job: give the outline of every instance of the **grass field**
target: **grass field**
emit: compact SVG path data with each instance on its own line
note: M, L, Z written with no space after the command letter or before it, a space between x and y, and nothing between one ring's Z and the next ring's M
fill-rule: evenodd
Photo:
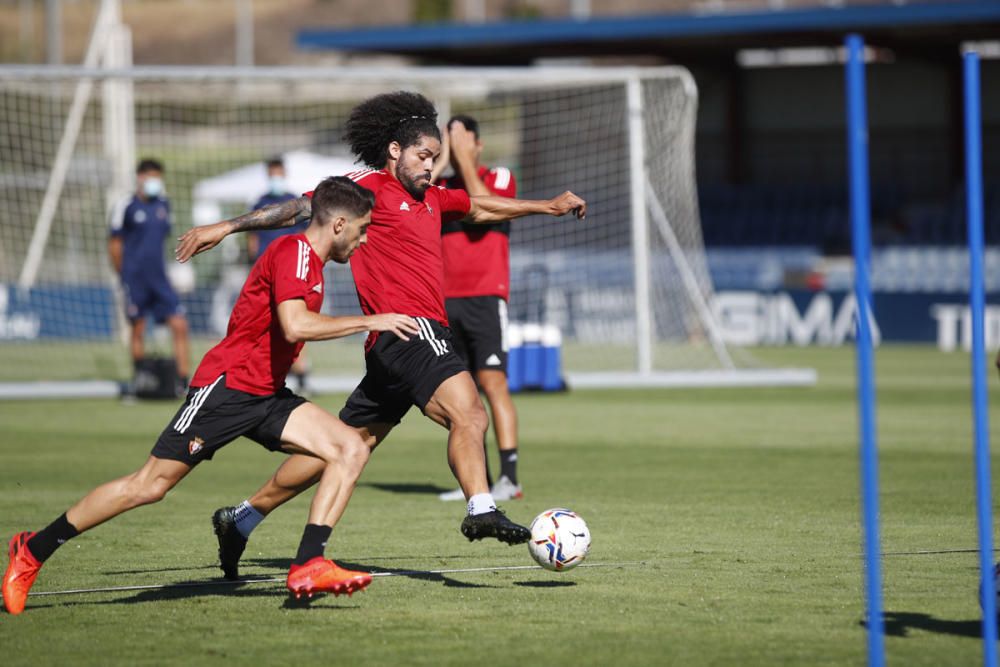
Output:
M410 574L376 579L366 593L349 598L322 597L307 606L290 605L280 584L254 584L30 598L23 616L0 615L3 664L358 664L611 665L858 664L864 661L852 349L761 351L768 362L817 367L821 383L814 389L583 392L517 397L522 422L522 475L528 497L506 505L511 517L525 521L549 506L568 505L588 519L595 540L588 563L608 565L558 575L537 570L454 574ZM891 553L974 549L975 527L967 355L944 355L927 348L885 347L878 354L884 551ZM0 535L44 525L95 484L137 467L176 405L77 401L0 404ZM327 554L380 572L528 565L526 549L466 542L457 531L463 508L437 501L435 492L453 487L445 461L443 432L413 412L373 459ZM213 508L248 496L281 458L239 440L191 476L161 504L131 513L68 544L48 562L34 590L214 580L214 543L208 519ZM897 665L968 665L980 660L976 555L961 552L883 557L888 658ZM254 535L245 558L247 575L282 575L294 550L307 508L302 497L267 520ZM343 395L317 399L325 407L339 410Z

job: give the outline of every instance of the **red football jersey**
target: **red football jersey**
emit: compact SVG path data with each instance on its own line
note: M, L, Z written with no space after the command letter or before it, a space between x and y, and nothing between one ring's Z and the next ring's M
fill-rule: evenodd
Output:
M509 221L489 225L454 222L445 222L442 229L442 239L445 277L445 298L483 296L498 296L506 300L509 296L510 269L509 256ZM490 169L480 165L478 175L494 195L512 198L516 197L516 185L513 175L508 168L501 167ZM448 188L464 189L465 185L459 176L439 181L441 185Z
M428 188L422 201L416 200L407 192L396 178L384 170L363 169L346 175L352 180L375 193L376 200L367 234L367 241L356 250L350 261L361 309L366 315L396 313L436 320L447 327L444 301L441 233L442 216L465 217L472 205L466 192L435 186ZM374 344L377 332L371 332L365 349Z
M274 394L284 386L287 373L305 343L289 343L283 333L277 314L277 304L292 299L304 299L308 310L319 313L323 302L324 279L323 272L324 261L317 255L303 234L282 236L272 243L254 265L242 289L231 314L226 337L204 356L191 382L192 387L206 386L226 372L226 387L256 395Z

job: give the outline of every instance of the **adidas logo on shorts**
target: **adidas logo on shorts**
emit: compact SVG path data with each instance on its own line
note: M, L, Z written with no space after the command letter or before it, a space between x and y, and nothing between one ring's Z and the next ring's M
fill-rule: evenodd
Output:
M485 365L490 366L498 366L502 364L497 354L492 354L485 360Z

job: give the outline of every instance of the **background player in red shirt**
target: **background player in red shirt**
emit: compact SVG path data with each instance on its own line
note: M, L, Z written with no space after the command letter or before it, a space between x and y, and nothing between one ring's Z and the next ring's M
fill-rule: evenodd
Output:
M16 534L10 544L10 561L2 585L5 606L12 615L22 613L28 592L44 561L67 540L135 507L159 501L201 461L211 459L216 451L243 434L267 448L300 455L315 462L319 485L312 502L307 524L286 583L295 594L318 592L350 593L366 586L372 578L366 573L347 571L322 557L326 541L345 508L371 450L358 433L332 415L292 393L283 385L290 366L306 340L327 340L370 330L391 332L403 341L420 330L409 316L390 314L348 317L329 317L319 314L324 292L323 265L331 259L344 264L364 240L374 199L371 192L340 176L321 182L313 197L313 219L306 232L277 239L253 267L234 307L226 337L206 354L193 378L187 400L161 434L145 464L134 473L97 487L43 530Z
M443 224L442 233L446 311L456 350L465 362L488 401L498 445L501 468L499 478L491 486L491 493L496 501L521 498L523 493L517 477L518 445L516 409L507 385L507 333L510 274L509 241L510 221L487 225L476 225L454 221ZM488 168L480 163L483 148L477 120L469 116L459 115L450 119L446 127L446 146L434 170L438 174L450 163L455 175L436 181L444 187L465 190L472 196L494 195L512 198L516 196L516 185L512 172L505 167ZM440 495L441 500L462 500L464 496L460 488Z
M467 513L460 530L470 541L490 537L512 544L528 541L531 531L510 521L495 505L487 480L483 444L488 421L472 377L453 349L445 311L440 232L443 219L467 218L474 223L493 223L533 214L563 215L572 212L582 219L587 204L569 191L550 200L518 200L492 196L469 198L464 191L431 186L431 171L442 147L433 104L423 96L404 91L372 97L353 109L344 134L354 153L370 168L350 174L353 180L375 192L376 201L367 243L352 259L351 267L363 313L401 312L414 316L421 328L418 338L404 341L391 334L370 335L366 345L366 374L339 414L373 448L383 441L412 405L417 405L428 417L448 429L448 461L468 500ZM228 577L237 577L237 564L249 534L265 515L317 481L321 467L307 457L295 456L285 461L271 480L241 506L218 510L215 517L227 519L218 531L222 568ZM308 196L188 232L181 238L176 257L182 261L219 243L228 233L288 226L311 208Z

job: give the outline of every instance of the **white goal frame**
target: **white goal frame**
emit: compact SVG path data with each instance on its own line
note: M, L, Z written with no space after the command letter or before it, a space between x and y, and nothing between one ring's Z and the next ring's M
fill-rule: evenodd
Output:
M372 88L373 95L389 86L414 89L413 81L432 83L441 94L467 95L470 91L557 87L586 84L624 84L626 92L630 177L632 259L634 267L636 342L636 367L633 371L566 374L570 388L732 386L811 386L818 380L814 369L791 368L775 369L736 367L719 332L719 328L703 292L678 243L671 224L647 179L641 83L646 79L667 78L679 79L689 94L697 98L697 89L691 73L680 67L634 68L586 68L570 67L514 68L394 68L352 67L335 70L297 67L129 67L128 34L108 27L104 67L90 66L0 66L0 79L51 80L74 79L87 93L96 80L105 83L105 113L125 133L121 139L106 138L108 150L115 153L116 189L121 189L134 158L134 132L132 83L138 79L191 82L230 81L324 81L358 90ZM650 256L650 216L677 267L684 290L700 320L721 369L706 370L660 371L653 368L655 314L652 304L653 275ZM107 381L61 383L0 383L0 398L30 398L40 396L101 396L112 392ZM32 245L21 272L21 285L30 285L46 239L45 216L40 214L34 231ZM313 385L320 390L349 390L358 377L319 377ZM48 189L59 193L66 170L54 164Z

